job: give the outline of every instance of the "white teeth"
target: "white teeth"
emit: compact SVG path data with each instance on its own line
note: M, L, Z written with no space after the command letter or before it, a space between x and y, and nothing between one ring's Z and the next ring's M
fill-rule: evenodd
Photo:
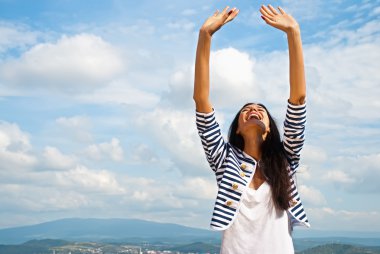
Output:
M252 119L250 118L255 118L259 120L260 120L259 116L255 114L251 114L250 116L249 114L248 120Z

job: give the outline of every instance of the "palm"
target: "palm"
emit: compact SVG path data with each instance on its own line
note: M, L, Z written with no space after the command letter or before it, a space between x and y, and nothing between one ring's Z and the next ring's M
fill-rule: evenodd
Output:
M287 32L293 29L298 28L298 24L296 20L290 15L285 12L282 8L278 7L279 11L279 12L270 5L267 6L269 7L263 6L260 9L261 14L263 15L263 19L270 25L285 32Z
M227 11L229 7L226 7L222 12L216 11L213 15L208 18L202 26L201 29L207 32L211 35L221 28L223 25L233 20L237 15L239 11L238 9L234 8L228 11Z

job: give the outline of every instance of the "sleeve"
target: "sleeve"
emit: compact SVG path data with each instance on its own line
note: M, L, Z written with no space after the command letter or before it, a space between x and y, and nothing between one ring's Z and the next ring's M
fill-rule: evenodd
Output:
M212 170L217 174L223 162L226 157L227 151L227 144L224 139L221 133L220 127L215 118L215 110L209 113L204 113L196 112L196 123L198 131L201 141L203 147L209 164Z
M283 143L287 160L289 164L291 172L295 173L299 165L300 153L304 144L304 135L306 120L306 104L298 105L293 105L288 102L288 106L284 123L284 138Z

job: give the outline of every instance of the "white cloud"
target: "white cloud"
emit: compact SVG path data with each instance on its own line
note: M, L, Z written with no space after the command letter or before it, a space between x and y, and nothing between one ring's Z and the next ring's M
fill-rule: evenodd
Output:
M123 148L121 147L119 139L115 138L112 138L110 142L105 142L98 144L93 144L86 148L85 154L91 158L96 160L100 160L105 158L109 158L115 161L122 161L123 159Z
M194 9L186 9L182 11L181 14L185 16L191 16L197 14L197 11Z
M311 186L301 185L298 188L303 201L307 204L309 205L318 207L326 204L326 200L323 194L317 189Z
M0 53L6 52L9 48L23 48L29 45L36 43L37 39L41 34L37 32L31 31L27 26L19 24L15 24L4 22L0 22Z
M177 30L189 32L193 30L195 25L194 23L186 20L178 20L180 21L171 22L167 24L168 28L172 29L176 29Z
M92 135L90 131L90 130L92 126L90 118L86 116L74 116L70 117L60 117L55 120L55 123L61 128L56 131L62 131L61 135L65 136L66 137L70 137L76 140L87 142L92 140Z
M73 156L69 156L62 153L59 149L55 147L47 146L44 150L43 155L45 162L47 168L52 169L69 169L69 168L74 166L76 160Z
M142 115L136 121L137 125L145 134L149 133L158 143L160 147L164 148L170 154L169 156L175 163L179 170L184 173L193 175L204 172L206 161L202 148L201 143L196 130L195 119L195 115L194 111L183 111L172 109L162 108L158 108L153 111Z
M46 188L48 187L29 184L5 184L0 186L0 192L4 194L0 199L2 204L8 206L1 209L7 211L19 211L17 210L32 212L32 211L39 212L59 211L82 208L90 204L87 196L81 193L71 190L63 190L56 187L52 188Z
M57 91L71 93L77 93L86 92L105 85L116 76L124 69L124 63L118 50L101 38L94 35L86 34L81 34L70 37L64 36L55 43L44 43L36 45L26 52L18 59L9 60L1 64L0 68L0 72L2 76L3 82L17 87L26 88L31 91L37 87L41 91Z
M214 178L212 177L190 177L192 178L184 179L184 180L183 184L179 185L177 192L179 196L184 197L190 197L196 199L204 199L211 200L215 199L217 192L217 187L216 180L211 178ZM210 170L210 176L213 174Z
M56 123L57 123L62 126L68 128L87 128L90 124L90 122L88 118L84 116L75 116L71 117L61 117L56 119Z
M310 169L307 165L301 164L297 170L297 181L298 179L302 181L304 180L308 180L311 179L312 173L311 175Z
M29 168L33 166L37 163L37 159L32 155L32 145L30 144L29 135L21 130L17 124L0 121L0 162L2 170L11 171L18 170L21 168Z
M154 163L159 163L159 159L155 151L150 147L144 144L140 144L136 146L132 153L131 160L129 160L133 163L145 163L149 164Z
M260 98L261 92L255 80L255 61L249 54L233 48L226 48L211 53L210 62L210 74L211 98L215 103L215 105L219 105L222 107L227 107L233 105L236 107L236 105L243 106L244 103Z
M97 171L91 170L84 166L79 165L74 168L64 172L59 172L56 174L57 184L64 187L69 188L75 189L84 192L92 192L108 194L117 194L124 193L125 190L121 187L115 177L111 172L104 170Z
M113 81L106 87L100 88L88 93L76 96L76 99L80 101L80 102L98 104L118 104L137 105L146 108L152 107L159 102L159 98L156 94L141 90L128 84L127 81L116 80L118 81Z
M332 170L330 174L328 172L326 178L336 183L337 184L341 184L342 187L352 192L376 193L380 192L380 188L379 184L380 178L380 167L377 165L380 165L380 156L380 153L371 154L356 156L341 156L333 160L336 169Z
M218 109L237 105L241 106L246 102L250 102L258 98L261 94L259 87L256 84L254 73L255 61L246 53L233 48L228 48L210 52L210 99ZM194 80L194 69L193 65L189 65L176 71L171 75L169 85L169 91L163 96L163 100L167 101L180 108L187 107L194 107L194 103L192 100L193 90L193 86L188 84L193 84Z
M356 182L354 178L350 176L346 173L340 170L330 170L332 171L328 171L324 177L323 176L324 180L329 181L335 183L351 184Z
M373 16L380 15L380 6L379 6L375 8L374 8L371 13L370 15Z
M312 20L318 18L325 17L327 13L323 11L323 2L319 0L308 0L300 1L282 0L282 5L286 12L297 18L298 21L308 20Z
M302 151L302 161L306 163L306 164L311 163L321 164L322 163L326 161L328 157L327 156L326 152L320 147L314 146L306 143Z
M307 209L308 216L314 229L319 230L345 230L358 232L359 231L377 231L380 226L380 213L377 211L356 211L340 209L336 209L329 207L321 207L319 208L311 208Z

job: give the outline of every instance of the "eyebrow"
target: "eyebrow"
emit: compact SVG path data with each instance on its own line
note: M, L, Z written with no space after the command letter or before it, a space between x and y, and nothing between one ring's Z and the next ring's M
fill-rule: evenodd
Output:
M241 111L242 111L248 108L253 105L255 105L260 109L265 110L265 108L257 104L250 104L248 105L244 107L243 107Z

